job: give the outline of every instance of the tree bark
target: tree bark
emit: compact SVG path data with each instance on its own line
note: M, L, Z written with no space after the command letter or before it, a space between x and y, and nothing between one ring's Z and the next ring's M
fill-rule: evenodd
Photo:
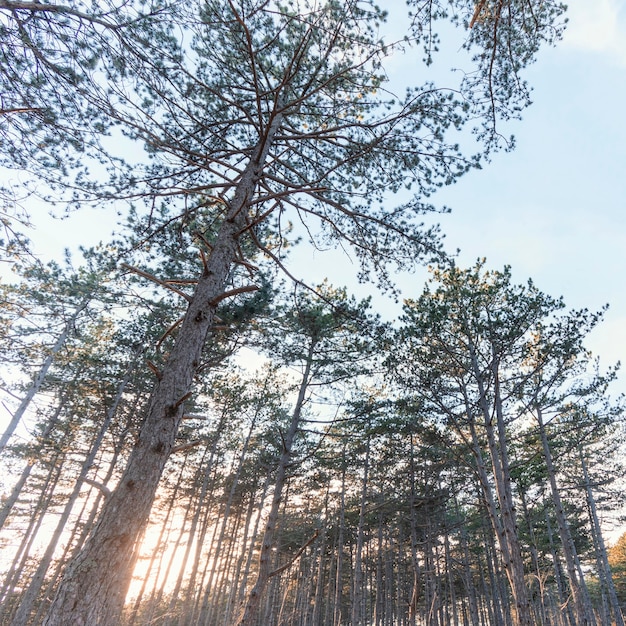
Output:
M55 529L35 573L32 577L28 586L22 597L19 607L12 622L12 626L20 626L28 622L28 618L45 579L46 574L71 513L79 496L85 480L95 461L106 433L115 415L125 389L130 380L131 369L135 364L133 359L118 387L115 398L91 445L91 449L82 464L80 472L73 489L59 518Z
M272 564L272 551L274 544L283 492L287 477L287 471L292 459L294 439L300 427L301 415L310 381L315 345L314 339L310 345L300 386L298 395L287 433L283 436L283 449L279 462L274 487L274 493L264 532L259 559L259 567L255 583L248 595L240 617L236 622L237 626L256 626L260 611L261 601L270 578L273 574L271 570Z
M223 296L232 267L238 256L238 238L246 227L247 212L273 139L280 127L282 116L280 112L274 115L266 134L258 143L238 183L203 273L200 277L175 343L154 391L139 437L120 482L103 508L101 516L84 548L68 567L44 622L44 626L113 626L119 622L135 562L137 549L149 515L165 464L173 447L183 414L185 400L189 397L195 374L201 364L201 355L207 337L213 325L217 301Z
M568 575L570 588L573 596L577 614L577 623L581 626L595 626L595 617L584 579L579 573L576 566L577 556L575 547L566 518L556 480L556 473L553 462L552 455L547 436L541 408L536 406L535 411L539 428L539 432L553 501L556 514L556 518Z

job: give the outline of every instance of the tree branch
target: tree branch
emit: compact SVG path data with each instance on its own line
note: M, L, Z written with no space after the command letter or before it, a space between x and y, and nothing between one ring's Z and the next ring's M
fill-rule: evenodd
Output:
M192 297L167 282L160 279L151 274L140 269L125 263L122 263L121 266L126 269L143 277L163 287L172 291L185 299L189 302L192 302Z
M289 560L286 564L270 572L268 576L270 578L281 573L289 568L299 558L309 545L313 543L317 539L319 535L319 529L316 529L312 537L311 537L305 542L294 556L293 558Z

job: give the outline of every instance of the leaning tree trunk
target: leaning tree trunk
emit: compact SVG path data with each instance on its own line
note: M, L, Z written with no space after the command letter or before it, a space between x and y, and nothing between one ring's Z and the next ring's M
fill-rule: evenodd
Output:
M58 353L62 349L76 322L80 314L88 305L90 299L86 299L76 310L66 323L62 332L57 339L35 376L20 404L13 414L8 426L0 438L0 453L5 449L9 441L30 405L33 399L37 394L46 378L48 371L52 365Z
M2 504L0 511L0 529L2 529L13 508L20 498L23 489L37 462L37 456L42 456L33 454L22 471L19 479L10 494ZM65 406L67 398L62 396L53 414L49 419L40 437L41 441L46 441L59 423L61 414Z
M556 481L556 473L544 423L541 409L536 406L536 414L544 457L549 480L552 498L555 508L556 518L569 580L570 588L574 599L575 609L577 613L577 622L580 626L595 625L596 621L584 577L580 576L576 566L577 558L576 549L565 514L559 490Z
M287 471L292 462L293 446L296 435L300 427L302 409L304 405L309 385L315 347L315 341L311 342L296 402L288 431L283 438L283 449L278 465L274 486L272 502L265 526L265 530L262 542L256 581L249 593L240 616L236 622L237 626L256 626L261 608L261 602L264 598L264 594L271 577L285 568L281 568L272 571L272 557L283 491L287 478Z
M118 623L132 576L138 546L150 512L165 464L173 447L183 414L185 400L190 396L194 377L200 365L203 347L214 322L216 305L225 297L225 290L232 266L237 260L240 234L245 231L248 209L272 142L281 124L283 114L277 113L273 118L264 137L260 140L240 178L204 270L199 279L171 353L158 378L139 437L120 482L106 503L92 534L83 549L68 567L44 622L44 626L111 626Z

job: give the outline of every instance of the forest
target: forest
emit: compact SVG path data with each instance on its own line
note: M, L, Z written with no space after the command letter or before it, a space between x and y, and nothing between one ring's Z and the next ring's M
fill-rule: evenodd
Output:
M1 200L0 399L7 425L0 437L0 624L14 626L623 626L626 601L626 533L612 546L605 538L606 518L623 525L624 400L612 390L620 365L602 366L585 344L606 310L569 309L562 298L542 292L532 280L515 282L510 266L492 269L483 258L464 268L443 248L436 191L515 145L505 129L531 102L524 72L546 46L557 45L566 23L566 6L553 0L414 0L379 6L364 0L105 0L59 4L29 0L0 0L0 196ZM99 209L118 216L116 234L97 245L44 262L29 234L43 205L62 215ZM324 255L339 251L358 264L358 282L401 303L401 314L391 319L329 274L303 279L296 252L308 247ZM432 69L447 43L464 51L467 69L453 76ZM397 286L398 274L428 267L428 279L408 293ZM413 71L393 73L400 55Z

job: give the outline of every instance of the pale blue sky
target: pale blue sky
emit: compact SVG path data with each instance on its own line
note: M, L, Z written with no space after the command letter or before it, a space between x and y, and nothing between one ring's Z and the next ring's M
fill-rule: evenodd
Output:
M626 129L626 3L618 0L573 0L568 3L569 27L558 46L540 51L537 62L524 74L533 88L533 105L523 112L523 119L506 128L516 136L516 150L498 154L482 170L470 172L452 187L446 188L433 198L434 204L451 206L452 214L439 216L448 251L461 250L458 265L470 266L480 257L486 257L489 269L501 269L506 264L511 265L516 283L531 278L540 289L555 297L563 295L568 308L600 309L606 302L611 306L603 323L590 336L588 346L605 367L622 360L625 370L613 390L626 392ZM339 271L336 256L317 252L311 265L317 273L327 268L331 282L347 281L351 271ZM413 297L421 293L425 274L399 277L404 297ZM378 301L390 315L399 310L399 306ZM360 296L368 293L368 286L356 288ZM299 250L298 255L313 255L311 251ZM459 50L459 66L463 58Z
M604 323L593 333L588 346L608 365L620 359L626 364L626 295L623 284L626 273L626 130L626 2L617 0L572 0L568 3L570 23L563 41L553 49L544 49L526 75L533 88L533 105L523 113L523 120L509 128L517 137L517 148L511 153L500 153L480 171L471 172L452 187L443 190L433 201L453 208L452 214L440 216L448 250L461 249L459 264L470 265L479 257L486 257L489 268L499 269L509 263L518 282L532 278L541 289L554 296L563 295L568 306L598 309L605 303L611 304ZM110 214L88 211L76 214L62 224L50 224L50 220L35 208L32 220L39 226L33 234L36 249L47 257L60 255L73 238L89 245L95 243L114 227ZM305 263L316 270L315 280L321 280L325 271L332 283L341 284L351 279L348 261L340 261L346 271L338 271L336 256L315 254L315 263ZM422 276L400 278L404 296L411 297L422 291ZM626 371L621 377L619 389L626 392ZM390 304L384 306L392 316L396 308ZM297 253L305 258L314 253L303 250ZM367 292L367 288L358 288L359 296Z
M531 276L539 288L555 296L563 295L569 307L597 309L607 302L610 306L604 322L590 337L589 347L607 365L619 360L626 364L626 3L616 0L572 0L568 2L570 23L563 40L556 48L543 51L527 75L534 88L533 103L514 130L518 145L513 153L496 155L493 163L459 181L454 187L444 190L441 196L454 212L441 220L450 248L461 248L461 261L468 265L480 256L486 256L489 267L498 268L509 263L518 282ZM626 371L621 375L620 390L626 392Z

